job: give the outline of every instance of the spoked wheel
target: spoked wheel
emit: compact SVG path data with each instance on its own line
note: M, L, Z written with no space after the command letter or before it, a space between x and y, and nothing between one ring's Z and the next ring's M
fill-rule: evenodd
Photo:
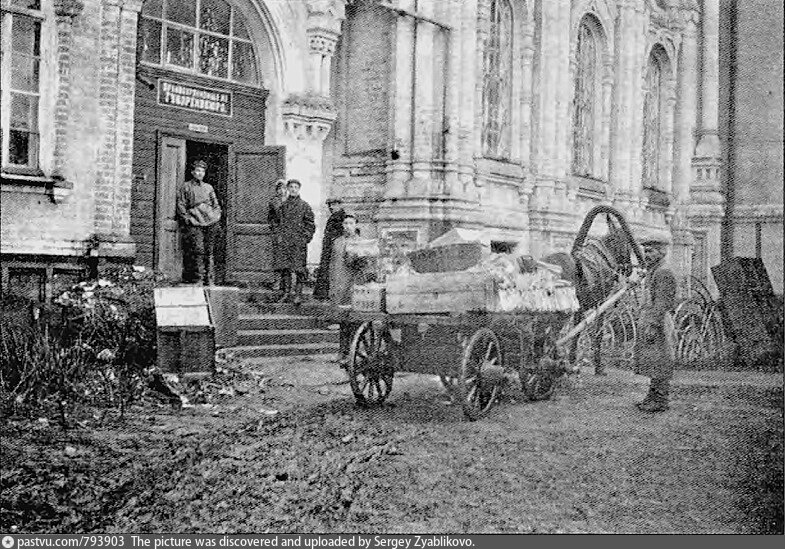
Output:
M367 322L362 324L355 334L350 348L349 363L347 369L350 385L358 405L366 407L381 404L391 392L395 369L395 352L392 338L388 329L381 325L376 325L372 322Z
M498 338L493 331L487 328L480 328L470 339L465 349L458 381L458 388L464 413L467 418L472 421L477 420L488 412L499 395L504 377L501 350Z

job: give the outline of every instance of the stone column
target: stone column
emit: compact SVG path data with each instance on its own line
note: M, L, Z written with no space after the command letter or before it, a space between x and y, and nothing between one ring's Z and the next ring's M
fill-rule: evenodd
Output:
M321 238L324 222L325 183L323 179L323 144L337 116L331 104L324 98L291 96L282 103L282 117L284 129L282 144L286 146L287 177L298 179L304 183L300 195L313 208L316 218L317 233L309 245L308 252L309 262L319 261Z
M478 31L477 24L478 0L462 0L460 11L460 42L453 42L453 47L460 50L460 92L459 145L459 171L460 191L463 196L473 191L475 176L474 169L475 145L475 115L476 105L475 82L478 77L477 66L481 67L482 52L478 47Z
M459 152L460 116L460 87L463 76L461 72L462 53L460 45L463 30L461 26L456 26L446 36L446 51L448 70L446 77L446 90L445 151L444 155L445 165L445 192L450 195L460 194L458 175L460 156ZM454 11L459 13L461 9L461 3L453 0L447 6L440 16L444 20L444 14Z
M696 123L697 107L697 87L698 65L697 35L696 26L698 15L696 11L685 11L684 16L684 22L681 51L678 70L677 93L678 98L676 117L674 163L674 194L678 205L685 205L689 200L690 187L692 180L692 159L694 148L694 132Z
M431 171L433 155L433 133L432 128L435 121L434 104L434 82L432 61L434 46L434 32L438 32L432 23L417 21L415 31L414 54L414 103L412 111L412 125L414 129L412 159L412 169L413 175L409 191L412 196L429 196L431 192ZM430 18L433 14L434 2L417 0L415 4L420 14Z
M406 195L411 174L413 139L412 125L413 107L414 57L413 53L416 21L411 17L395 16L393 24L394 28L392 35L392 68L390 72L390 137L392 157L387 164L387 179L385 193L385 198L399 199ZM400 8L410 10L414 8L414 0L401 0L397 3Z
M520 154L523 166L530 166L531 157L532 113L532 65L535 52L534 41L534 28L533 13L534 7L530 2L527 6L526 20L523 25L521 59L522 67L521 90L521 117Z
M680 293L688 291L691 270L693 238L687 213L690 199L690 189L693 177L692 168L692 157L694 149L694 134L697 118L698 57L697 36L697 25L699 17L698 11L687 8L681 12L683 25L682 32L681 53L678 67L676 121L674 144L674 162L673 195L675 199L674 214L671 224L673 241L671 264L679 282Z
M640 86L640 73L638 69L638 56L637 41L640 30L636 25L636 7L632 1L619 2L619 10L617 20L617 51L616 74L614 92L614 102L616 106L612 122L613 126L610 163L610 182L615 196L614 203L624 209L628 207L634 187L633 177L632 155L635 142L635 123L636 115L635 88Z
M719 65L719 0L703 0L702 26L702 56L701 105L701 120L700 137L696 151L696 157L720 157L720 144L718 134Z

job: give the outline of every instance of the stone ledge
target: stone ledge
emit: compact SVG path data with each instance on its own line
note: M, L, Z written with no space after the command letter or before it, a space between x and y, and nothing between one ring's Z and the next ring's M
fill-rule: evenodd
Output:
M29 194L46 194L53 203L58 203L64 200L70 195L73 188L73 183L58 177L48 177L38 173L11 173L3 172L0 176L0 191L12 193Z

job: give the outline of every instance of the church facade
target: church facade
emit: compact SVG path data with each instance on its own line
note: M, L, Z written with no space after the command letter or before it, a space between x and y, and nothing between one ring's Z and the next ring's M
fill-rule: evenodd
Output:
M496 250L507 250L521 242L533 256L568 249L586 211L598 203L619 207L635 231L656 227L672 232L671 262L686 290L693 276L711 285L709 269L721 259L726 204L720 117L720 0L58 0L3 0L3 59L2 254L3 289L39 287L44 298L54 276L69 276L87 261L131 261L178 276L180 253L173 203L175 185L187 178L191 160L207 159L208 175L224 208L216 265L221 281L260 284L270 279L267 205L278 177L301 179L303 198L314 207L320 229L326 218L325 199L337 195L359 218L363 235L405 240L420 246L453 227L480 229ZM318 231L308 259L318 261Z

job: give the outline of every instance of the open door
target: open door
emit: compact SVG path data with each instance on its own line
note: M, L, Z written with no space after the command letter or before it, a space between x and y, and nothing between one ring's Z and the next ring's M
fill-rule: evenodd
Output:
M275 181L285 177L285 146L270 146L251 151L246 150L236 151L233 155L234 178L230 200L230 211L227 231L229 238L228 253L232 281L245 281L257 285L274 279L272 268L272 244L270 228L267 219L270 200L273 198Z
M184 181L186 156L186 142L182 139L165 136L161 138L157 183L156 181L156 224L155 265L156 269L174 280L180 280L182 276L182 253L179 228L176 213L176 195L178 185Z

